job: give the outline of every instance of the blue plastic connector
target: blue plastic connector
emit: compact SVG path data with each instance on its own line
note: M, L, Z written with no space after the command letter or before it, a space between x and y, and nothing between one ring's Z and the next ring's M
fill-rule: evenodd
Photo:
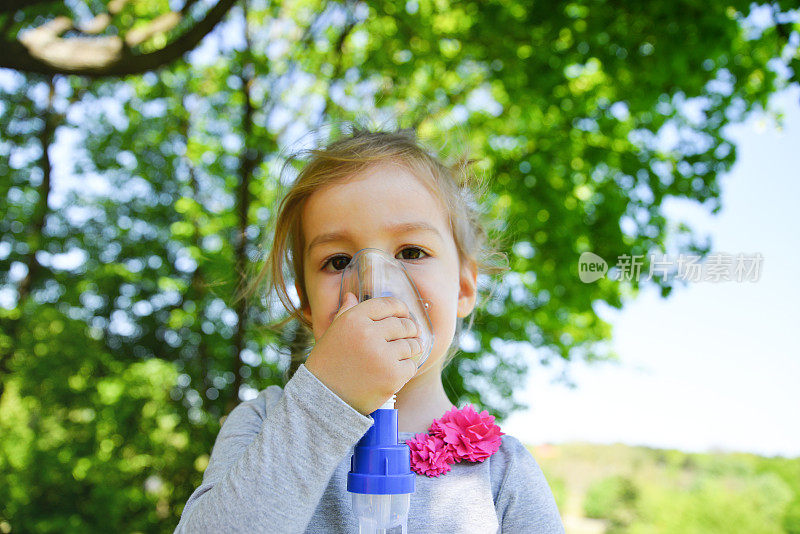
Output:
M404 443L398 443L397 420L397 409L378 409L370 415L375 422L356 445L351 461L351 470L348 474L347 491L354 493L371 494L398 494L413 493L415 489L415 475L410 469L410 448Z

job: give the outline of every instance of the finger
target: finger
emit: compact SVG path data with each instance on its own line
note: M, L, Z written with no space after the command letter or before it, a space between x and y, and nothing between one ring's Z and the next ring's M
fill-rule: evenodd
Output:
M416 375L418 369L417 365L415 361L411 359L405 359L398 362L400 368L399 372L404 378L404 385Z
M378 297L367 300L364 304L367 314L372 320L377 321L390 317L410 317L410 313L408 308L404 301L396 297Z
M379 325L384 328L384 333L386 341L392 341L404 338L410 338L417 337L419 334L418 326L413 319L402 317L400 318L392 316L378 322Z
M349 309L358 304L358 298L350 291L346 292L340 308L335 313L333 318L334 320L337 318Z
M422 353L422 344L420 339L416 337L411 337L409 338L404 338L395 340L389 342L392 353L396 356L398 360L403 360L412 358Z

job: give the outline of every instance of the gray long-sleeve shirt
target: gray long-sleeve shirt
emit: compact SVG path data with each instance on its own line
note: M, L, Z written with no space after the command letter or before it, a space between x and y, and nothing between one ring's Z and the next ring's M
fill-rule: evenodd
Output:
M260 392L256 399L240 403L227 417L217 437L201 484L188 499L175 532L356 533L358 529L346 483L354 446L372 424L372 417L363 415L346 403L302 365L284 387L271 386ZM462 462L453 465L451 471L437 477L416 476L416 491L412 494L408 522L408 533L564 533L556 504L542 471L528 450L513 436L503 435L500 450L482 462ZM412 433L399 432L400 442L414 437Z

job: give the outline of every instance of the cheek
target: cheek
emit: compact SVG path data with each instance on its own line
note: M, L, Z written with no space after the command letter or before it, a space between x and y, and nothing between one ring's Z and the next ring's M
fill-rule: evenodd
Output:
M444 281L439 281L438 285L434 283L417 286L422 298L431 302L432 306L428 311L435 337L434 344L430 358L437 358L446 352L454 336L457 317L457 290L448 287Z
M312 316L312 323L315 339L319 339L329 327L337 310L340 286L340 277L332 276L328 276L315 282L311 291L310 303Z

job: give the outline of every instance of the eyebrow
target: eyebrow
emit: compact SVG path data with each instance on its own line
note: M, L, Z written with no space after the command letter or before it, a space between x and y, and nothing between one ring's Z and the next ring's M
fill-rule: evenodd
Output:
M400 223L389 225L383 227L384 232L390 232L396 234L406 233L414 231L426 231L434 233L439 239L443 239L440 233L433 225L423 221L415 221L411 222ZM331 242L349 240L350 234L346 232L330 232L319 235L313 239L307 249L307 253L316 246Z

